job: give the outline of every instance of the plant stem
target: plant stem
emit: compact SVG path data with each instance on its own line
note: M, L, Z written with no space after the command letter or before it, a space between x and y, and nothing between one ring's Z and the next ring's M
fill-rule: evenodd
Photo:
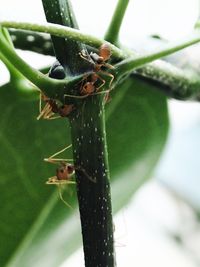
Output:
M129 73L135 69L144 66L144 65L153 61L169 55L183 49L199 42L200 42L200 34L193 34L192 37L167 47L157 52L146 54L148 55L142 55L135 57L135 56L131 58L127 59L126 59L115 65L115 68L113 72L114 72L119 76L125 75L125 74Z
M54 56L55 54L53 50L53 47L50 36L49 34L43 34L35 33L31 31L25 31L9 29L9 32L12 40L15 47L23 50L27 50L42 54L43 55L49 55Z
M129 0L118 0L118 2L112 18L111 22L105 35L105 40L106 40L114 44L116 44L118 41L119 33L122 22L129 2Z
M159 90L163 86L165 91L169 95L178 99L186 100L189 99L199 100L199 79L196 75L192 77L188 76L186 72L175 67L168 63L162 62L155 62L146 66L142 67L145 64L161 57L161 56L165 56L175 52L199 41L199 33L194 34L192 39L184 43L180 41L181 44L177 46L171 47L155 53L143 56L136 57L133 52L129 53L129 58L132 53L132 58L126 61L124 61L118 65L120 70L120 64L122 64L121 75L132 70L136 68L135 72L139 74L142 79L143 76L159 82ZM64 33L61 29L62 35L59 29L59 25L50 24L49 32L66 37L73 31L73 37L77 40L83 41L87 44L98 47L105 41L94 37L90 40L91 36L87 35L86 36L78 31L72 29L68 27L64 27ZM48 32L48 26L44 26L26 23L6 22L1 23L7 27L14 27L31 30L35 30L36 28L42 32ZM127 54L114 46L111 45L112 53L112 58L118 59L125 58ZM56 29L59 31L56 34ZM127 61L128 66L125 65Z
M14 68L12 64L6 59L2 53L0 53L0 60L4 63L8 70L10 74L10 80L11 82L22 78L21 74L18 72L16 68Z
M29 80L39 88L44 91L49 93L50 94L55 93L58 89L62 88L67 84L67 80L62 81L49 78L45 75L33 68L29 65L22 59L18 56L14 50L14 49L10 48L3 38L0 38L0 44L1 52L6 60L7 61L22 74Z
M9 71L10 75L10 81L13 82L18 81L20 78L20 81L23 77L12 64L8 61L4 55L0 52L0 59L6 66ZM11 49L13 48L13 44L12 43L8 32L7 29L3 28L0 27L0 38L2 38L5 42Z
M20 29L39 32L48 33L59 37L68 38L68 40L75 40L94 47L99 48L102 44L106 42L105 40L97 38L91 35L82 32L76 29L72 29L72 28L60 25L52 24L54 23L38 24L28 23L22 22L2 21L0 23L1 26L11 28ZM113 57L117 57L119 59L125 58L126 54L121 50L115 46L108 42L107 43L109 44L112 54Z
M191 100L200 101L200 80L198 74L193 74L189 72L181 70L174 66L165 62L160 61L153 64L149 64L143 68L137 69L136 73L139 77L141 79L145 80L149 83L153 83L159 90L163 91L166 95L179 100Z
M74 163L76 172L77 188L81 221L85 262L85 267L104 266L114 267L113 231L111 201L108 165L105 128L105 123L103 101L102 96L95 96L80 100L74 99L76 108L74 112L69 116L71 128L71 132L74 157ZM85 65L85 61L79 56L80 48L83 44L74 45L74 39L71 35L66 42L67 46L71 52L68 56L67 63L67 67L71 73L75 74L84 71ZM46 2L45 11L51 10L54 23L56 20L56 14L48 6L53 4L55 10L62 10L63 4L66 4L63 15L71 27L77 27L71 6L69 1L63 1L51 0L49 1L43 0L43 3ZM76 36L81 37L80 31L65 27L70 33L75 33ZM59 43L53 46L56 50L59 45ZM63 24L62 19L59 23ZM58 39L54 42L60 42ZM61 26L57 26L59 29ZM78 38L76 41L80 41Z
M67 75L78 75L88 70L88 66L87 62L82 60L78 54L85 48L82 43L78 42L74 39L68 38L62 38L51 35L52 40L55 54L57 59L65 69ZM75 18L71 4L69 0L65 1L55 0L42 0L44 9L46 16L47 21L53 23L78 29L78 25ZM73 52L76 51L76 53Z
M111 267L115 266L113 240L113 231L112 216L111 199L109 179L106 139L105 127L104 108L100 97L94 96L96 97L90 97L84 101L80 111L76 113L70 121L71 123L71 130L74 153L75 166L80 167L80 171L78 171L76 176L77 182L79 205L82 226L83 242L84 246L85 262L85 267L98 266L107 266Z

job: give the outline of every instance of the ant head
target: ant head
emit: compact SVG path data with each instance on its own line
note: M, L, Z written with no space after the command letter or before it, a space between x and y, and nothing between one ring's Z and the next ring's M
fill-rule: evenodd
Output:
M103 58L103 61L106 61L110 58L111 54L111 50L108 44L104 43L106 44L102 44L99 50L99 54L100 58Z

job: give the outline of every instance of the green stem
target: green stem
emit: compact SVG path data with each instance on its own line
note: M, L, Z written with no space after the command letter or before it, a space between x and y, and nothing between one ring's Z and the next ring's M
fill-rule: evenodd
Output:
M179 100L191 100L200 101L200 82L199 75L189 72L181 70L174 66L165 62L157 62L157 63L147 65L142 68L135 70L139 78L144 80L148 83L153 83L159 90L163 91L166 95Z
M16 54L14 50L9 47L3 38L0 38L0 46L1 52L6 60L7 61L23 75L34 84L39 88L44 91L49 93L50 94L55 93L56 90L62 88L67 84L66 80L62 81L49 78L45 75L33 68L29 65Z
M168 48L155 53L137 57L133 54L132 58L124 61L116 65L115 73L113 73L116 77L116 81L118 76L117 74L118 70L120 75L131 72L133 69L137 68L136 73L154 80L158 80L161 84L169 86L167 90L171 96L176 98L185 100L191 97L195 99L199 100L199 92L198 94L199 82L196 77L192 78L186 75L185 71L180 70L167 63L163 62L156 62L141 68L143 65L161 57L168 55L184 48L198 42L200 38L198 32L193 38L183 43L176 45L172 46ZM87 44L94 46L99 47L104 41L94 37L90 41L90 36L82 34L79 31L64 27L64 34L63 29L61 30L62 34L59 31L59 27L62 26L57 26L50 24L50 28L49 31L58 35L67 36L73 32L73 37L77 40L83 41ZM38 29L38 25L36 25L12 22L4 22L3 25L10 27L10 26L24 29L33 30ZM118 59L125 58L127 54L122 51L114 46L111 46L113 54L112 56ZM48 26L41 26L40 24L39 29L41 32L46 31L48 32ZM57 28L58 29L58 33L55 33ZM131 54L129 51L129 58ZM171 69L169 72L169 68Z
M105 40L106 40L114 44L116 44L118 41L119 33L122 22L129 2L129 0L118 0L118 3L114 12L112 19L105 36Z
M114 267L113 242L113 236L112 213L107 154L104 112L102 101L102 96L94 96L81 100L74 99L76 108L73 113L69 116L71 127L71 132L72 140L77 183L77 191L79 202L79 206L82 228L83 244L85 256L85 267L98 266L107 266ZM82 44L76 42L81 40L73 37L74 33L76 37L85 39L85 36L80 34L80 32L67 27L63 27L68 33L67 41L65 45L71 53L68 52L67 67L72 74L85 72L85 65L86 61L82 59L79 55ZM77 27L71 6L69 0L62 1L54 0L42 0L46 3L45 8L46 15L50 11L52 17L51 21L66 24L62 17L65 16L65 20L68 21L70 27ZM63 39L54 41L54 49L59 46ZM59 17L59 12L64 12L58 22L55 12L57 10ZM57 25L57 29L61 27ZM63 53L63 57L67 56ZM51 7L53 3L53 10ZM96 182L93 181L95 177Z
M12 82L17 81L17 80L22 78L23 77L17 70L6 58L1 52L0 54L0 60L4 63L8 70L10 74L10 81Z
M163 61L153 63L149 64L141 68L136 70L136 72L141 79L142 79L154 82L158 89L162 90L166 93L171 97L181 100L189 100L187 99L199 100L200 91L200 81L196 75L192 76L188 76L185 70L178 69L178 68L170 64ZM40 53L39 52L50 55L53 55L52 45L50 50L45 46L46 42L50 42L50 37L46 36L45 38L37 33L12 30L9 30L12 37L14 37L14 43L15 47L22 49L26 49ZM33 46L29 41L27 44L27 36L33 35L35 41L33 41ZM130 51L130 55L134 55L132 51Z
M115 68L113 72L117 74L119 76L118 77L126 74L129 73L138 68L144 66L144 65L153 61L169 55L185 48L200 42L200 34L194 34L191 38L181 42L172 45L157 52L152 53L145 55L143 55L126 59L115 65Z
M71 131L74 154L75 165L80 169L77 173L77 181L79 205L82 227L83 242L84 246L85 262L85 267L98 266L107 266L111 267L115 266L113 239L113 229L112 216L111 199L108 164L105 127L104 109L101 98L96 96L88 98L82 105L81 111L77 112L71 119Z
M85 47L81 43L74 39L68 38L61 38L53 35L51 36L53 44L56 57L61 64L65 70L67 75L78 75L88 70L88 66L87 62L82 60L79 54ZM78 29L78 25L75 18L71 4L69 0L62 1L58 0L42 0L45 13L47 21L52 23L70 27L70 28L74 28Z
M5 65L9 71L10 75L10 81L14 83L15 82L19 80L23 79L23 77L12 64L8 61L4 55L0 52L0 59ZM12 40L11 42L10 36L7 30L8 29L2 28L0 26L0 38L2 38L8 46L12 49L13 47Z
M41 24L40 25L31 23L5 21L1 21L0 24L1 26L11 28L20 29L39 32L47 33L60 37L67 38L70 40L75 40L94 47L99 48L104 42L105 44L105 40L97 38L91 35L84 33L83 33L78 30L68 27L51 23ZM125 58L126 54L121 50L115 46L108 42L107 43L109 44L112 54L113 57L121 58Z
M55 56L55 54L53 50L53 47L50 36L49 34L43 34L35 33L31 31L25 31L9 29L9 32L15 48L19 48L19 49L31 51L42 54L43 55L48 55Z

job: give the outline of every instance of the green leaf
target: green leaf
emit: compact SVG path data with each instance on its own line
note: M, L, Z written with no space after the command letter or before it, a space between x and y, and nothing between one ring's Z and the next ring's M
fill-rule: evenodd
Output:
M1 113L0 126L1 130L0 137L1 154L0 169L0 210L1 214L0 233L0 266L22 266L41 266L56 267L80 245L81 234L80 233L79 218L76 208L76 194L74 185L69 186L63 193L66 200L74 209L69 209L59 200L56 188L45 185L46 178L55 175L55 168L53 164L44 163L42 159L70 144L69 131L69 124L63 119L48 121L37 121L38 109L38 102L27 101L18 95L12 86L7 84L0 88L0 99ZM167 136L168 122L166 99L159 91L134 77L131 77L118 86L112 93L112 100L106 107L107 121L107 131L110 166L112 181L112 198L115 212L125 205L136 190L150 175L161 153ZM70 150L63 156L70 158Z
M167 137L168 127L168 121L166 97L154 87L139 79L134 76L124 81L114 92L113 99L106 113L108 118L107 121L107 133L109 160L111 176L114 181L112 188L112 192L114 211L116 211L128 202L135 191L151 176L151 172L155 166L160 156Z

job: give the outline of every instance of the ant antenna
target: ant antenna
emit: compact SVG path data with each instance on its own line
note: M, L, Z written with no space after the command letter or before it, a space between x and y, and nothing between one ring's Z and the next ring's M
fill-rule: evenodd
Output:
M60 199L68 208L73 209L72 206L65 201L62 194L61 185L58 184L57 186Z
M60 154L71 147L72 147L72 144L70 144L70 145L59 151L49 157L49 158L53 158L58 155Z

